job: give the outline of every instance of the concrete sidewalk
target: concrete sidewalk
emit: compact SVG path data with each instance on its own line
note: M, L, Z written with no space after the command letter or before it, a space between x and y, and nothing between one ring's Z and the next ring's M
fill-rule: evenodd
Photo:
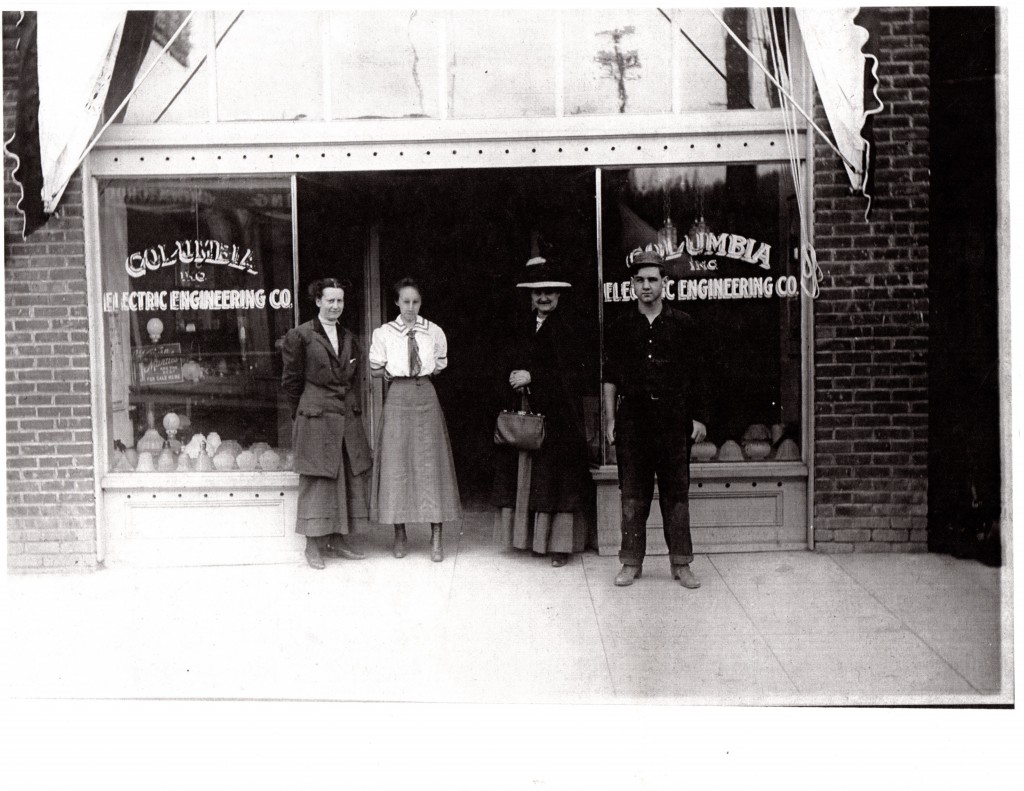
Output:
M470 516L459 530L448 528L444 563L430 563L427 528L410 527L410 555L401 561L391 558L388 529L358 538L370 558L357 562L334 560L321 572L296 565L104 570L86 575L8 575L6 616L9 651L5 693L11 698L263 699L365 701L749 704L1012 703L1012 618L1000 592L1003 570L939 555L876 554L828 555L806 552L701 555L693 563L703 587L689 592L670 580L667 557L648 557L643 578L628 589L612 586L618 560L587 553L560 570L529 554L499 551L490 544L490 523L484 516Z

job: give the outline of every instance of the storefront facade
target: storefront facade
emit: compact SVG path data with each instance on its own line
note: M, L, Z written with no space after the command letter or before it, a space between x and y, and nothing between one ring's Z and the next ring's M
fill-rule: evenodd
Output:
M593 549L608 554L618 547L618 500L613 451L602 439L599 389L604 326L632 305L624 254L655 240L670 249L667 300L695 316L705 335L711 444L694 449L691 502L696 551L925 549L927 385L919 313L927 308L927 141L918 134L927 103L885 101L920 89L894 78L879 91L891 113L877 120L876 204L865 221L863 197L850 194L840 161L801 123L787 129L773 87L700 9L665 15L649 10L502 14L201 12L188 21L189 45L170 50L90 153L62 200L62 213L22 241L7 191L8 541L11 568L276 562L298 559L302 545L293 533L297 477L290 468L290 416L280 393L279 339L313 312L304 290L317 276L340 276L350 282L343 321L365 344L372 329L393 316L388 284L409 273L424 285L424 312L449 334L451 365L439 384L466 508L487 511L493 419L500 407L492 362L521 303L513 287L524 260L540 252L566 261L574 285L568 304L590 348L583 400L596 496L587 524ZM927 67L926 9L887 9L880 50L909 61L901 76ZM793 93L803 107L815 106L799 31L786 24ZM753 42L775 22L754 9L726 10L721 17ZM363 381L366 430L372 438L382 399L378 383ZM813 244L823 277L807 270L799 252ZM4 14L5 58L18 16ZM511 43L499 53L481 44L500 35ZM652 549L661 539L657 512L649 524ZM139 76L161 50L155 35Z

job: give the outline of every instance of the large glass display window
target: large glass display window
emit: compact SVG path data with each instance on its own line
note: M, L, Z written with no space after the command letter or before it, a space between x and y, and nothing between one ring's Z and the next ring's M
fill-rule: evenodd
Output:
M127 13L120 51L105 110L108 115L113 112L130 90L136 90L116 121L130 125L204 123L209 120L209 54L213 21L212 13L196 12L189 19L187 10L171 11L135 11ZM162 55L164 47L183 24L184 27L172 43L167 53Z
M769 78L753 64L747 50L772 74L788 55L788 12L784 9L730 8L649 9L372 9L332 11L301 9L194 11L129 11L111 89L108 114L133 86L138 89L117 121L134 125L390 118L480 119L604 115L646 115L733 110L767 110L778 106L778 95ZM183 23L184 27L163 57L162 49Z
M563 15L563 67L565 78L565 110L568 115L632 113L666 113L672 111L672 27L655 9L582 9Z
M324 71L323 67L322 16L318 12L285 10L248 10L244 12L220 10L214 12L217 47L216 62L218 91L217 116L220 121L260 120L300 120L323 117Z
M444 25L443 12L427 9L336 11L327 13L330 41L330 89L333 118L435 118L439 116L438 85L443 77L438 68L440 53L440 33Z
M631 249L659 242L666 252L665 303L693 316L699 328L708 432L707 442L694 445L692 460L704 462L800 461L801 455L802 395L801 360L801 285L799 264L793 258L799 247L799 224L791 178L787 165L767 164L654 167L602 171L603 320L605 328L623 312L637 310L625 259ZM614 447L604 447L604 462L614 462Z
M528 11L501 10L493 11L459 10L448 15L450 50L446 73L451 118L539 117L555 115L555 11L536 9Z
M102 307L107 390L108 472L272 471L290 467L290 412L279 388L281 374L279 342L294 323L295 309L291 187L289 179L101 180L99 184Z

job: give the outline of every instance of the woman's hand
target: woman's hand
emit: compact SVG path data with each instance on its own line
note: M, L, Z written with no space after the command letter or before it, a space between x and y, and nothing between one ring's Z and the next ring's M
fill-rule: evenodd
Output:
M510 386L514 389L519 389L528 385L532 380L530 373L524 370L515 370L510 373L509 382Z

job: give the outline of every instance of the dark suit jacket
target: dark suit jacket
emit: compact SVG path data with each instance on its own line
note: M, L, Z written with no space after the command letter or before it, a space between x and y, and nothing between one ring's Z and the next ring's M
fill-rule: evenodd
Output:
M282 388L290 402L294 419L293 442L296 472L306 475L335 478L342 473L343 448L347 453L353 474L359 475L372 467L372 457L362 424L359 371L363 363L361 349L353 333L342 327L338 326L340 354L336 354L319 320L315 318L289 331L285 336L282 348L283 365Z

